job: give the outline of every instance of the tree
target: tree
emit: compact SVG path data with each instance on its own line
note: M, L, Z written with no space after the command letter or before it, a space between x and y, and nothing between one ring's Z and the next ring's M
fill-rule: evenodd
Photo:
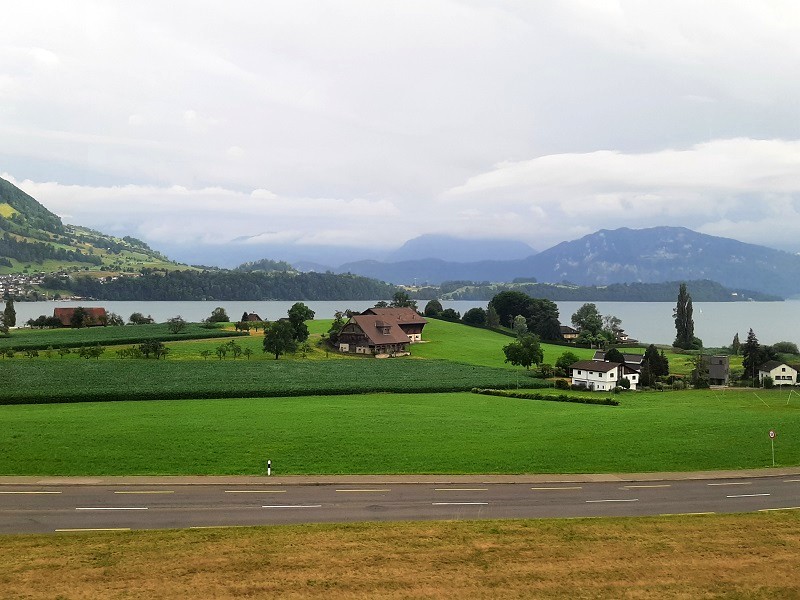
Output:
M114 312L107 313L107 324L111 326L124 326L124 321L122 317Z
M702 349L702 341L694 336L694 328L692 298L688 291L685 283L681 283L679 287L679 292L676 306L673 313L677 335L674 344L675 347L683 349Z
M528 330L527 323L527 319L522 315L517 315L514 319L512 324L512 328L519 338L520 337L527 334Z
M167 320L168 329L171 333L176 334L180 333L184 331L187 325L186 321L179 315Z
M784 354L796 355L800 354L800 351L796 343L787 341L779 341L772 345L772 349L777 353Z
M516 341L503 347L503 351L506 357L504 361L516 366L523 366L529 370L532 364L540 364L543 360L543 352L540 346L538 337L533 335L523 335Z
M7 336L9 333L9 329L7 325L5 323L5 317L1 312L0 315L0 335Z
M624 363L625 361L623 354L616 348L611 348L605 352L604 360L608 362Z
M345 314L341 311L335 311L334 315L334 319L327 333L330 344L335 346L338 342L339 336L343 327L346 325Z
M694 367L692 371L692 385L697 389L710 387L709 370L709 359L701 354L697 354L693 360Z
M757 377L760 357L760 345L756 336L752 328L750 328L745 342L742 348L744 377L753 380Z
M731 351L733 355L738 356L740 351L741 345L738 332L734 335L734 336L731 347Z
M447 308L440 313L439 318L444 320L457 322L457 321L461 320L461 316L459 312L452 308Z
M462 319L465 324L476 326L482 326L486 324L487 313L485 309L479 307L475 307L465 312Z
M222 360L226 356L228 352L228 348L227 344L221 344L215 348L215 352L220 360Z
M496 328L500 326L500 319L498 314L494 306L490 303L487 308L486 322L487 326L492 328Z
M230 351L233 355L234 360L238 358L242 353L242 347L233 340L230 340L227 344Z
M572 315L571 322L581 333L585 332L596 338L603 328L603 320L595 304L593 303L585 303Z
M562 341L563 337L561 333L561 329L558 306L553 302L547 299L531 298L529 305L529 314L527 315L527 324L529 332L539 336L542 339L552 341Z
M417 304L415 300L411 299L407 292L400 290L394 293L390 306L396 308L411 308L417 311Z
M642 363L642 385L650 387L655 383L658 377L666 377L669 373L669 365L668 360L663 351L659 352L655 345L650 344L645 351Z
M73 312L70 318L70 326L73 328L81 328L87 326L89 319L89 315L86 310L82 307L78 305Z
M294 330L290 321L277 321L266 326L264 331L263 352L274 354L276 360L278 360L280 355L290 352L294 352L297 347L297 343L294 337Z
M443 310L441 302L437 299L432 299L425 305L424 312L424 316L429 317L437 317Z
M253 351L250 347L246 347L243 351L244 356L249 360L251 357L253 353Z
M509 327L513 325L514 316L521 315L527 317L531 316L531 298L527 295L521 292L515 291L504 291L495 295L489 303L489 307L494 309L498 317L500 324Z
M130 324L137 325L150 324L154 323L154 319L149 315L146 317L140 312L135 312L130 315L129 320Z
M147 359L152 354L155 359L157 360L166 355L168 349L163 343L157 340L147 340L140 344L138 348L142 355Z
M3 323L5 327L10 328L16 326L16 313L13 299L9 297L6 301L5 308L3 312Z
M207 322L212 323L229 322L230 320L227 314L225 309L222 307L217 307L213 309L211 315L207 318Z
M579 360L578 356L570 351L566 351L559 356L555 363L555 367L560 370L561 374L564 376L568 376L570 366Z
M296 343L301 343L307 340L309 336L309 332L305 321L314 319L315 312L301 302L297 302L288 310L288 316L293 332L293 338Z

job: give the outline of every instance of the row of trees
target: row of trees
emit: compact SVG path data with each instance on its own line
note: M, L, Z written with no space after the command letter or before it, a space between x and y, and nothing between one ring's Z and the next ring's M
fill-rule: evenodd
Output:
M309 332L305 322L314 318L315 312L301 302L297 302L288 311L288 318L279 320L265 325L264 332L263 351L274 355L277 361L281 354L292 353L298 350L307 351L307 343Z

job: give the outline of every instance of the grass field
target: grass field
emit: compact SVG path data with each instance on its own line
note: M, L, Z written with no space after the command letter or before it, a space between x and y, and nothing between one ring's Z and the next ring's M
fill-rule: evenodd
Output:
M800 464L800 396L781 392L690 391L623 395L620 407L590 406L483 396L466 393L428 394L368 394L353 396L8 406L0 407L0 474L262 474L267 456L278 474L389 473L531 473L677 471L766 467L771 465L768 430L776 429L775 455L778 466Z
M76 347L99 344L106 346L140 343L149 339L153 339L165 342L170 341L209 338L222 338L242 335L232 330L209 329L190 322L180 334L174 334L169 331L167 323L143 325L130 325L115 327L96 327L76 329L65 328L53 329L24 329L14 330L12 336L0 337L0 349L12 347L16 350L33 349L43 350L51 346L55 348L64 347Z
M34 359L17 358L0 362L0 404L136 400L289 396L377 392L413 392L469 390L474 387L504 387L548 385L510 370L432 360L394 359L380 360L272 360L254 361L243 358L220 361L216 359L186 361L119 359L101 361L91 360Z
M0 538L0 582L6 598L45 599L107 598L169 599L201 596L221 600L244 598L301 598L333 600L361 598L482 599L488 598L669 599L724 598L787 600L800 596L800 514L786 513L613 519L466 521L427 523L386 523L199 530L68 534L57 536L5 536Z
M429 319L423 333L423 339L429 341L412 346L412 354L424 358L439 358L472 364L500 367L508 367L502 350L503 346L513 342L514 338L506 336L487 330L434 319ZM593 356L594 350L582 348L572 348L549 344L542 344L545 363L554 364L558 357L566 351L571 351L581 359L587 359Z

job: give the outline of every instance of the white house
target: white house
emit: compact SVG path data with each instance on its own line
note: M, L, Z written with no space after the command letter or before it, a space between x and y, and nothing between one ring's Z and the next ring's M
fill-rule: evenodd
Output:
M630 389L636 390L639 379L639 372L620 363L597 360L583 360L570 365L572 385L583 386L590 390L605 391L610 390L617 386L618 379L625 378L630 382Z
M794 385L797 381L798 371L787 364L777 361L770 361L759 367L759 382L762 383L765 377L770 376L776 385Z

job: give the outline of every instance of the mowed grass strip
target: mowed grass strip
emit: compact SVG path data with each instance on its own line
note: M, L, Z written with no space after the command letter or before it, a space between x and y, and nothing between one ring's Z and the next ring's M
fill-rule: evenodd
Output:
M12 336L0 337L0 349L11 348L17 350L67 347L71 348L99 344L106 346L141 343L147 340L158 340L163 342L213 338L229 338L243 335L238 332L216 328L210 329L194 323L187 324L185 330L177 334L171 333L166 323L159 324L95 327L76 329L67 328L51 329L25 329L13 330Z
M470 521L414 523L381 523L105 533L75 533L44 536L4 536L0 538L0 580L6 597L31 599L72 598L128 598L151 599L194 597L202 589L202 596L222 600L247 597L344 599L361 598L403 599L408 598L573 598L584 599L669 598L797 598L800 593L800 514L787 512L772 514L613 519Z
M0 361L0 404L138 400L153 399L220 398L347 394L388 391L399 392L432 392L468 390L474 387L511 387L522 381L524 385L536 385L538 380L522 377L509 370L432 360L418 361L397 359L331 360L292 360L250 361L243 359L182 361L121 359L104 361L88 360L63 360L56 359L17 359Z
M0 475L264 474L267 459L272 460L273 474L563 473L679 471L768 467L772 464L768 430L776 429L775 454L777 466L800 465L800 395L788 400L784 392L746 391L722 395L709 391L623 395L620 407L580 405L458 393L432 394L369 394L346 396L0 406Z

